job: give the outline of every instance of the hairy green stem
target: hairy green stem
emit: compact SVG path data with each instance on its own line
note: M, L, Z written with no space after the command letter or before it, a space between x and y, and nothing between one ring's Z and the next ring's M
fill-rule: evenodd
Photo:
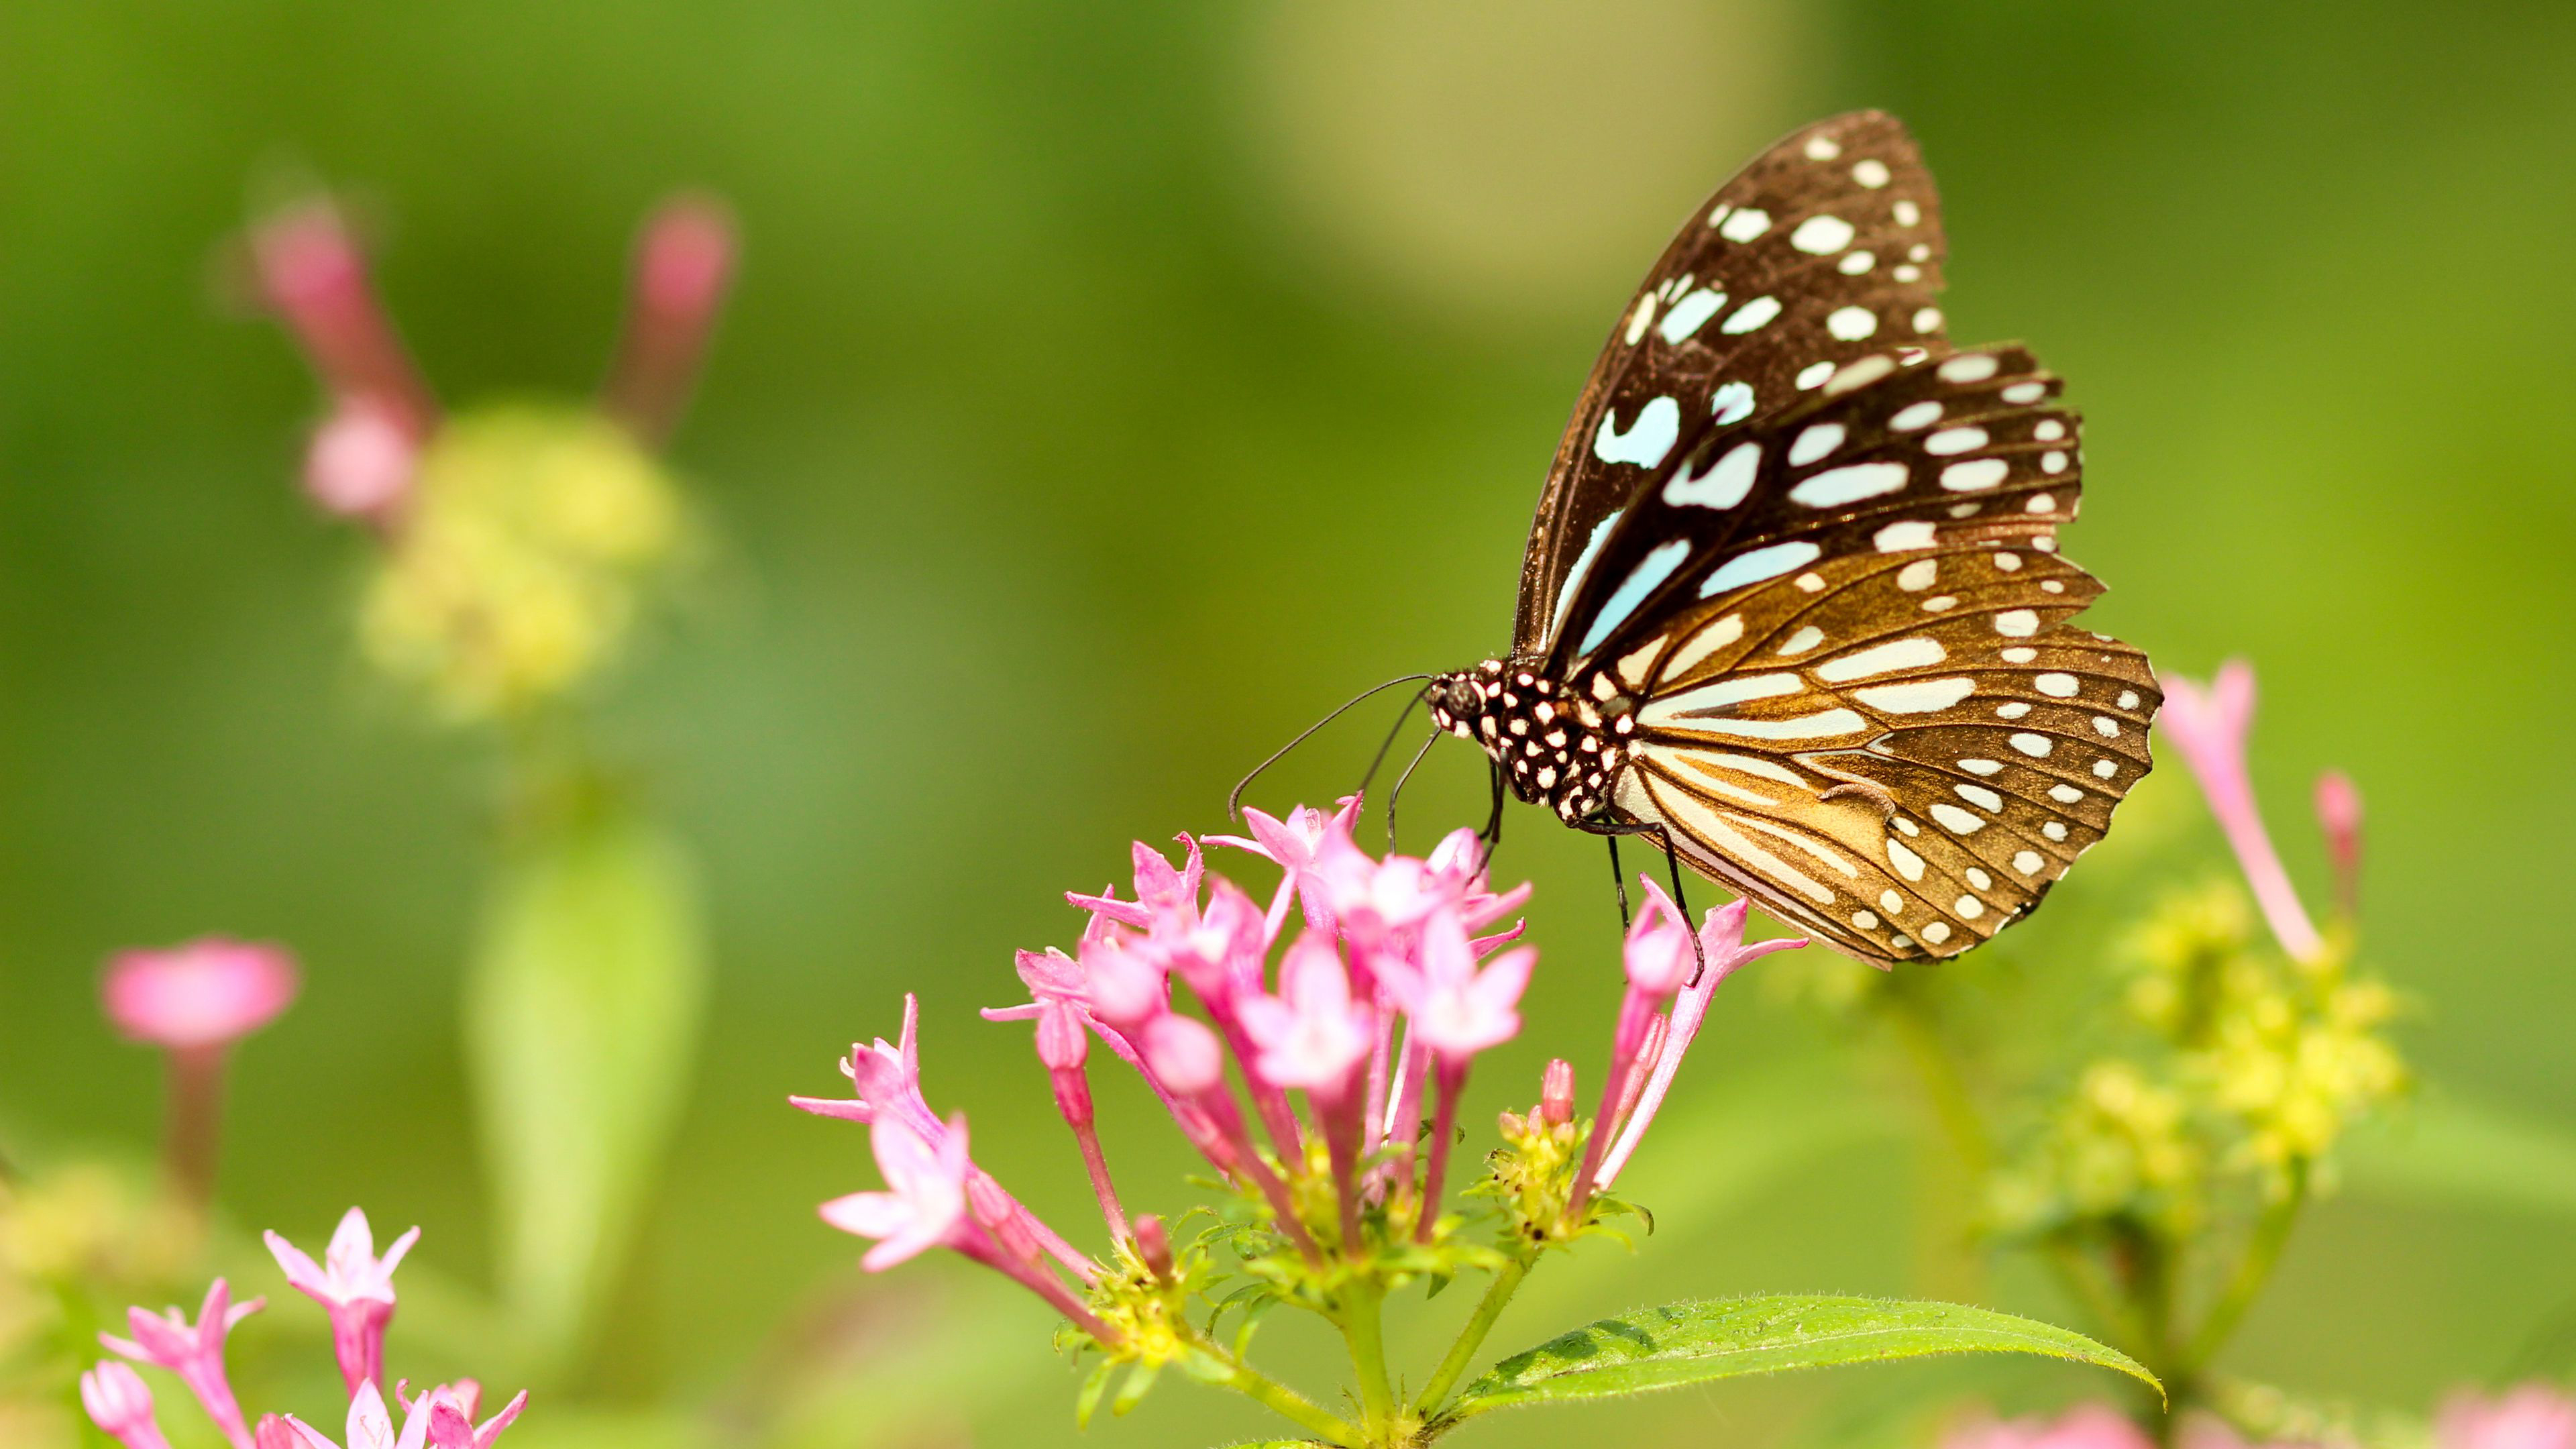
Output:
M1395 1411L1386 1364L1382 1334L1380 1291L1375 1284L1362 1282L1351 1288L1339 1320L1356 1370L1367 1429L1373 1434L1382 1435L1393 1426Z
M1531 1268L1534 1258L1514 1257L1498 1271L1460 1334L1413 1405L1417 1414L1427 1419L1442 1404L1469 1366L1503 1310Z
M2207 1313L2181 1361L2186 1373L2197 1371L2209 1361L2233 1333L2272 1274L2306 1199L2309 1186L2309 1164L2304 1158L2291 1159L2288 1188L2281 1198L2267 1206L2226 1288Z
M1273 1410L1308 1432L1343 1449L1367 1449L1368 1437L1360 1428L1318 1406L1303 1395L1241 1361L1204 1336L1192 1330L1184 1335L1193 1346L1227 1370L1223 1385Z

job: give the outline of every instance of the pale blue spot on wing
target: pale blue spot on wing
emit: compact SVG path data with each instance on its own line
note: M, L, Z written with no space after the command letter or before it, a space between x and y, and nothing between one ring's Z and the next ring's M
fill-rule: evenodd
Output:
M1679 438L1680 410L1676 399L1665 395L1648 401L1625 432L1616 429L1615 408L1604 415L1596 435L1594 450L1597 457L1607 463L1631 463L1650 468L1659 465Z
M1578 588L1607 541L1613 527L1623 513L1625 509L1613 511L1598 523L1565 579L1551 616L1546 638L1551 647L1561 627L1564 614Z
M1673 539L1657 546L1644 557L1598 613L1580 643L1578 653L1588 655L1622 623L1683 564L1693 548L1689 539Z

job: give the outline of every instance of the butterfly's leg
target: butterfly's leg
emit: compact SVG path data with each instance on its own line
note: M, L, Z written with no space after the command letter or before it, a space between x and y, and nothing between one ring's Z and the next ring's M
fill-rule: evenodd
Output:
M1605 835L1608 846L1609 857L1622 924L1623 936L1631 922L1631 913L1624 886L1624 872L1621 865L1618 845L1619 835L1613 833Z
M1506 792L1506 783L1502 765L1498 761L1491 764L1490 777L1492 794L1489 818L1485 825L1478 833L1486 845L1484 856L1485 864L1489 868L1500 843Z

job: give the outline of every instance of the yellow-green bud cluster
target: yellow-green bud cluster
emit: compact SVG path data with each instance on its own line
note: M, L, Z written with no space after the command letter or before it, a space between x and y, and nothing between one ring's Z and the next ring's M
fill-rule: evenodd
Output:
M659 463L621 425L588 410L510 406L459 416L440 430L420 457L415 492L365 598L361 631L367 656L387 673L419 688L451 719L481 720L519 715L571 693L620 654L642 605L645 586L676 551L682 530L679 497Z
M2386 1032L2399 1004L2385 984L2352 973L2346 942L2336 938L2313 959L2294 962L2261 936L2251 907L2237 886L2223 882L2168 899L2130 939L2126 1013L2150 1034L2155 1050L2093 1062L2054 1110L2030 1152L1991 1183L1990 1216L2005 1231L2026 1232L2083 1220L2129 1219L2172 1233L2190 1232L2209 1217L2211 1195L2227 1181L2251 1180L2268 1197L2276 1197L2324 1157L2357 1118L2405 1090L2408 1074Z

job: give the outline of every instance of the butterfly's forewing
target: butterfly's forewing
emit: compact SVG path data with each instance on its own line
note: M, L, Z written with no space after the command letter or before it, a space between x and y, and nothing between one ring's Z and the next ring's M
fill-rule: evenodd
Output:
M2065 622L2101 592L2097 582L2057 555L2057 528L2075 515L2080 467L2074 416L2050 405L2059 385L2015 347L1902 364L1890 356L1853 363L1773 426L1706 440L1643 492L1615 531L1566 628L1594 641L1558 678L1605 670L1642 703L1616 803L1631 820L1664 825L1689 860L1851 954L1884 960L1955 956L2026 910L2107 827L2112 808L2150 766L2145 735L2159 697L2142 654Z
M1912 139L1893 116L1863 111L1826 120L1783 139L1723 187L1687 220L1618 320L1579 397L1542 495L1524 561L1514 632L1514 657L1530 660L1549 651L1560 610L1570 602L1607 523L1663 464L1707 435L1757 429L1808 398L1837 366L1904 343L1941 351L1941 320L1935 307L1943 252L1937 198Z

